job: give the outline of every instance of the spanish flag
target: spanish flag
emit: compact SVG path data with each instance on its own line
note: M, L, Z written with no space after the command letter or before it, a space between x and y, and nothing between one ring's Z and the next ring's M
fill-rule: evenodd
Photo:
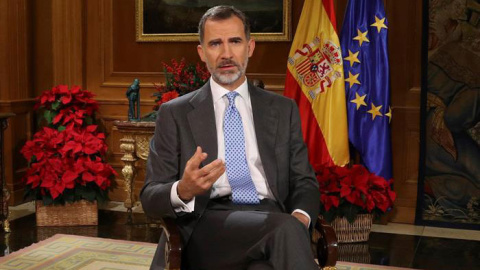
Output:
M340 44L336 30L336 23L333 0L305 0L302 12L289 55L284 95L294 99L298 105L302 122L302 129L304 138L309 150L309 159L315 171L319 171L323 166L345 166L349 161L348 135L342 53L340 49Z

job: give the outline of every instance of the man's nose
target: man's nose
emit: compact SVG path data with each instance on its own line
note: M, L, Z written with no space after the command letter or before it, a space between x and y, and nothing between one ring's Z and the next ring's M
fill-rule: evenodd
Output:
M232 51L229 44L228 43L224 43L223 45L222 43L222 50L221 57L225 59L229 59L232 58Z

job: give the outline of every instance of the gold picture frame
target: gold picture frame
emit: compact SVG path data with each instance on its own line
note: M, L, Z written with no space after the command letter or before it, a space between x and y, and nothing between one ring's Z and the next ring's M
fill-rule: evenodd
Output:
M136 42L185 42L198 41L198 36L196 29L200 18L207 9L219 1L213 0L210 5L208 0L199 0L195 1L187 0L180 1L170 0L136 0ZM252 23L252 37L257 41L291 41L291 0L260 0L254 1L232 0L228 4L235 6L246 13ZM194 6L199 4L200 2L202 6Z

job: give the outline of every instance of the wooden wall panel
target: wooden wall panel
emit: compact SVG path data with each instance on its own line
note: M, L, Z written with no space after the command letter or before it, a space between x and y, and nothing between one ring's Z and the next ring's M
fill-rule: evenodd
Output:
M4 154L5 174L7 187L12 193L10 203L17 203L21 202L23 194L23 188L20 182L22 171L26 164L20 157L19 149L26 139L31 133L32 123L31 118L32 92L32 76L33 72L32 67L32 0L5 0L0 2L0 106L0 112L12 112L17 115L9 119L9 127L5 130L4 147L5 145Z
M45 0L43 1L34 1L34 18L33 16L34 24L33 31L34 35L33 50L33 66L35 71L33 75L34 89L35 96L39 95L44 91L51 88L53 85L53 58L52 19L52 0Z
M63 84L83 86L84 76L84 60L83 56L84 48L83 37L85 33L84 28L84 0L71 0L67 1L61 0L52 0L52 40L53 60L53 85Z
M397 200L395 204L395 210L391 216L391 221L402 223L414 223L418 177L420 116L421 59L422 1L413 0L401 1L386 1L386 10L389 22L389 48L391 83L391 98L393 115L392 122L392 143L394 176L397 195Z
M395 203L395 210L391 216L391 221L402 223L414 223L416 204L419 152L420 134L419 130L420 120L420 112L418 108L410 107L394 108L393 112L395 116L395 123L392 122L392 139L393 149L394 177L395 181L394 188L397 193L397 199Z
M29 96L31 88L31 80L29 79L31 74L31 7L31 1L25 0L11 1L13 0L3 0L0 9L0 14L3 20L1 25L0 50L1 48L0 56L1 64L0 86L2 90L0 93L0 100L12 100L21 99Z
M8 63L8 21L7 14L8 10L7 9L8 5L7 1L0 1L0 99L5 99L8 92L8 81L6 76L8 68L7 61Z

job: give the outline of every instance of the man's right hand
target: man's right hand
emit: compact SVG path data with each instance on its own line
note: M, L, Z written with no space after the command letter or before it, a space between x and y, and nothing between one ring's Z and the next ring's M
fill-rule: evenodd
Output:
M196 151L192 157L187 161L183 176L177 186L177 192L180 199L184 201L190 201L196 196L204 193L209 190L214 183L225 171L225 166L222 160L218 159L199 169L200 163L207 158L207 153L202 152L201 147L197 147Z

